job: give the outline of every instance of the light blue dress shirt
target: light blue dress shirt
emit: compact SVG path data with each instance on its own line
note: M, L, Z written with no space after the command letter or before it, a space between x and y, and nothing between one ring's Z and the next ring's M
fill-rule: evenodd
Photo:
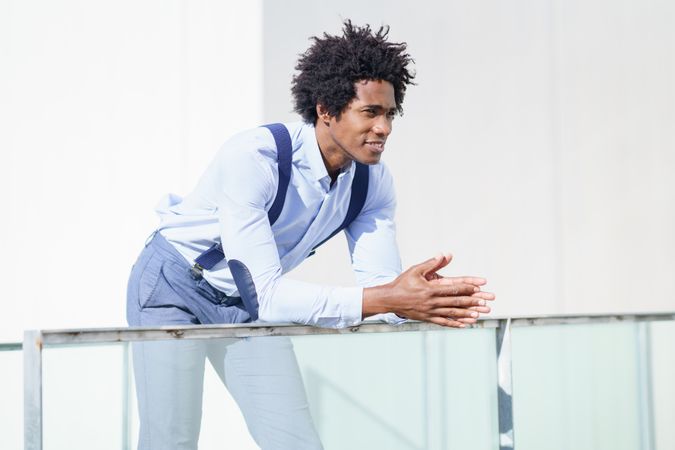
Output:
M285 275L305 260L315 246L336 229L346 217L355 167L354 163L339 174L336 182L332 185L318 146L314 126L299 122L286 124L292 140L292 173L282 213L272 227L269 223L267 213L276 195L278 182L276 146L270 131L262 127L239 133L226 142L199 181L194 191L183 199L173 194L165 196L156 209L162 221L158 230L190 263L214 242L221 241L226 259L204 273L204 278L213 286L229 295L238 296L237 288L226 262L228 258L242 261L250 271L258 296L260 320L266 322L291 322L328 327L344 327L358 324L362 318L362 288L389 282L401 273L401 264L395 237L394 213L396 204L392 176L382 163L370 167L368 194L363 210L346 231L352 263L359 287L342 287L321 285L294 280ZM389 322L401 322L393 313L374 317Z

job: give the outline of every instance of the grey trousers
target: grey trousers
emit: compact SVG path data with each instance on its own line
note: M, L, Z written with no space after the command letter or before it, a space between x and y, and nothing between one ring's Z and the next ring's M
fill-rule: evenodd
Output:
M140 419L139 450L197 450L201 419L204 367L208 359L240 408L252 437L262 449L322 449L311 417L301 376L290 339L283 337L261 337L257 338L209 340L182 340L139 342L133 344L133 359ZM130 326L150 326L176 324L237 323L250 320L239 299L228 297L212 287L202 279L196 280L190 276L188 263L158 232L145 247L134 267L128 285L127 316ZM223 441L223 449L234 448Z

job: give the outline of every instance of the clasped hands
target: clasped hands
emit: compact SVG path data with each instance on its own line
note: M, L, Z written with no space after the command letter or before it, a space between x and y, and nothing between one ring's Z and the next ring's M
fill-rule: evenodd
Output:
M449 264L453 256L446 253L411 267L390 283L383 285L365 289L363 300L363 317L383 312L392 312L404 318L429 322L448 327L464 328L468 324L475 323L481 314L487 314L491 310L487 303L495 300L495 294L480 290L487 282L484 278L467 276L457 277L443 277L437 272Z

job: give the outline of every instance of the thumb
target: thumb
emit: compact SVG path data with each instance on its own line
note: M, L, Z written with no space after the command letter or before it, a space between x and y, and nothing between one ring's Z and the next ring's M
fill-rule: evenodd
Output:
M419 274L426 277L428 274L433 273L448 265L452 259L452 255L449 253L445 254L440 254L435 257L428 260L422 263L417 265L416 269Z

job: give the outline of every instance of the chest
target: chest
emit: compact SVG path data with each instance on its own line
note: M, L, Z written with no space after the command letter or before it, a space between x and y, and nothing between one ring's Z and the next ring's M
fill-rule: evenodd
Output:
M349 207L351 186L347 179L338 179L331 187L328 180L312 180L298 176L291 178L281 214L272 227L280 256L298 250L302 252L308 252L317 244L330 235L343 222Z

